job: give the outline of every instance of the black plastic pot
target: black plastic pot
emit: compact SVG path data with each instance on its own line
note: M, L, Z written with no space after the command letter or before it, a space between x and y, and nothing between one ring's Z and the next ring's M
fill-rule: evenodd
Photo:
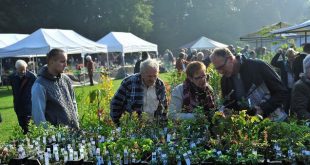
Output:
M38 159L30 159L26 158L22 159L18 159L14 158L16 159L11 159L8 164L9 165L41 165L41 164Z
M268 164L273 165L283 165L282 161L272 161L268 162Z
M83 160L73 161L68 161L64 164L67 165L95 165L96 163L92 161L85 161L82 159Z

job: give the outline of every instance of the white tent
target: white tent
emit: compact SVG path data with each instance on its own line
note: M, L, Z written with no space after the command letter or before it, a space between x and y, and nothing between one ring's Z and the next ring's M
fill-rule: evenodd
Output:
M131 33L121 32L110 32L110 33L103 37L99 40L96 42L98 43L107 45L108 52L122 52L123 62L124 65L124 54L127 53L135 52L148 51L155 51L157 54L158 48L158 46L157 45L144 40L136 36Z
M0 34L0 48L2 48L8 46L17 42L27 37L28 36L30 35L27 34Z
M144 51L153 51L157 52L157 45L146 41L136 36L131 33L119 32L110 32L110 33L103 37L99 40L96 42L98 43L107 45L108 49L108 52L121 52L126 53Z
M55 48L59 48L64 50L67 54L86 53L107 52L107 48L106 45L96 43L80 35L72 30L50 29L39 29L34 32L29 36L11 45L4 48L0 49L0 58L4 57L8 57L25 56L34 55L47 54L51 49Z
M8 46L17 42L23 39L28 36L30 35L27 34L0 34L0 48L2 48ZM2 82L1 76L2 74L2 59L0 59L0 82Z
M195 40L180 47L181 48L187 48L192 50L193 49L201 50L204 49L213 49L218 47L223 48L221 47L226 47L228 46L224 44L213 40L203 36Z

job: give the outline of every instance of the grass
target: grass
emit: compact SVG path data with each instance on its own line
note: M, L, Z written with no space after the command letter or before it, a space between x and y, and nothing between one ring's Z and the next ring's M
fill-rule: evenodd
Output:
M13 102L13 98L12 94L11 87L5 86L0 86L0 111L2 118L2 123L0 123L0 143L9 140L13 132L14 128L14 127L18 126L18 123L16 115L14 111ZM76 95L82 94L86 94L93 90L97 88L96 84L95 86L86 86L76 87L75 89ZM122 80L113 80L113 91L115 92L118 88ZM163 81L167 81L169 76L169 74L168 73L164 73L159 76ZM79 114L83 113L80 109Z
M1 86L0 89L0 111L2 118L2 123L0 123L0 142L2 142L8 139L12 133L13 131L14 125L15 127L18 123L17 118L14 111L13 104L13 100L11 88L6 86Z

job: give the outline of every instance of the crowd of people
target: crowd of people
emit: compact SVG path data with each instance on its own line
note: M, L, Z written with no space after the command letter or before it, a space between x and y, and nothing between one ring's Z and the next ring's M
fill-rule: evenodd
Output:
M168 102L166 90L164 83L159 77L160 64L156 59L152 59L147 52L142 52L142 59L135 65L135 73L125 78L112 99L110 106L110 116L117 125L124 112L136 112L140 115L143 111L152 119L156 118L165 119L195 119L195 109L200 106L207 116L208 111L217 109L227 115L231 111L247 110L248 115L257 115L263 118L268 118L274 121L284 121L288 115L296 115L300 119L310 120L310 44L306 43L303 47L303 52L299 53L292 48L285 50L279 49L269 64L259 59L255 52L246 47L238 53L232 45L226 48L219 48L201 51L191 50L188 55L185 49L181 50L176 60L170 50L166 50L162 59L166 59L164 65L171 68L174 64L176 71L186 73L186 80L172 89L170 105ZM70 79L63 73L67 64L67 55L62 49L53 49L47 55L47 65L41 68L37 76L26 69L28 64L21 60L16 61L16 72L10 76L14 100L14 108L20 125L26 134L28 130L27 126L31 117L35 124L48 122L54 125L66 125L78 129L79 127L77 105L73 88ZM216 105L214 92L209 82L209 76L206 71L211 63L215 70L222 76L220 82L223 105ZM91 81L94 65L89 55L86 59L89 75ZM278 68L279 72L274 69Z

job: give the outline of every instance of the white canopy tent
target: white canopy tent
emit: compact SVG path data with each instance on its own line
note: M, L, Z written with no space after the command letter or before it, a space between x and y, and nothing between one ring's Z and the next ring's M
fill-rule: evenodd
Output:
M144 51L155 51L157 55L158 50L158 46L157 45L144 40L136 36L131 33L121 32L110 32L110 33L103 37L99 40L96 42L102 44L107 45L107 48L108 52L121 52L122 54L123 64L124 66L124 54L127 53L137 52Z
M272 31L271 32L272 34L289 33L297 33L299 34L304 33L305 37L305 43L307 43L307 32L310 32L310 20L308 20L304 22L299 24L283 28Z
M27 56L34 55L47 54L51 49L55 48L59 48L64 50L68 54L83 53L81 54L88 53L107 52L107 48L106 45L96 43L80 35L72 30L50 29L43 29L41 28L34 32L29 36L21 40L16 43L1 49L0 50L0 58L6 57Z
M17 42L27 37L28 36L30 35L27 34L0 34L0 48L2 48L8 46Z
M107 53L107 46L102 44L97 43L86 38L80 35L72 30L50 29L45 29L41 28L31 34L27 37L9 46L0 49L0 58L9 57L32 57L45 56L51 50L55 48L59 48L63 50L68 54L72 54L81 53L83 61L86 53L95 53L102 52Z
M184 45L179 48L186 48L191 50L195 49L197 50L210 49L226 47L228 46L224 44L213 40L203 36L199 38Z

